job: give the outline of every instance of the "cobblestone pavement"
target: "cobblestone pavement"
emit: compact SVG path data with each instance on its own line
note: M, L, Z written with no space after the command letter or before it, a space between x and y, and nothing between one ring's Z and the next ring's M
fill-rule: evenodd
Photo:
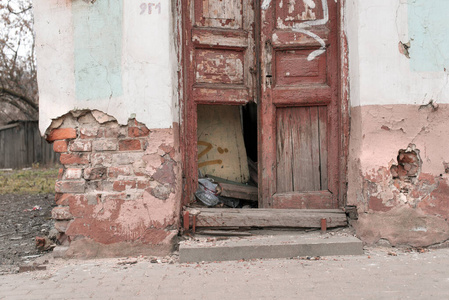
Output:
M0 299L418 299L449 299L449 249L432 250L424 253L386 248L367 249L365 255L317 258L300 258L190 264L164 263L146 257L114 259L82 260L73 260L51 259L46 270L0 276Z

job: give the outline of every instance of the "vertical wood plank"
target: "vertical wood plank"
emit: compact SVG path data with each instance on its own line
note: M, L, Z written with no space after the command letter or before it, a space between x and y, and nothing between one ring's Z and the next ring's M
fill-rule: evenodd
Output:
M5 132L1 130L0 131L0 169L5 168L6 168L5 159L6 150L5 147Z
M293 149L295 149L293 157L293 173L294 191L316 191L320 190L319 150L319 142L318 119L317 107L299 107L295 108L289 108L294 116L293 119L295 123L292 129L292 133Z
M319 126L320 156L320 180L321 190L328 190L328 166L327 168L328 160L328 148L327 117L327 106L321 106L318 109L319 118L318 116L319 123L318 126Z
M276 153L277 159L277 170L276 177L277 192L280 193L293 191L293 168L292 164L293 158L293 150L294 152L292 141L292 117L288 109L277 109L277 122L276 126L277 134L276 133L277 141L277 149Z
M19 132L20 140L17 146L18 146L19 152L19 162L17 166L17 168L21 168L25 167L26 163L25 161L26 159L26 144L25 127L23 122L19 128Z
M311 173L310 138L310 124L309 107L304 107L302 108L289 108L292 112L294 123L295 121L292 131L293 150L294 148L295 150L293 158L294 182L294 191L307 191L311 189L310 173Z
M311 167L312 169L310 174L312 183L312 187L313 191L317 191L321 190L320 175L320 146L319 123L319 115L318 111L319 107L310 107L309 111L310 115L310 119L311 149Z

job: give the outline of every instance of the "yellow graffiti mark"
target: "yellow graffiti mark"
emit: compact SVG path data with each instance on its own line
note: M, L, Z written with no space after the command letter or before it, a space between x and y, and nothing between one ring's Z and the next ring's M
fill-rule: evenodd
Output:
M198 165L199 168L210 165L217 164L219 165L222 164L222 160L210 160L212 161L208 161L200 163Z
M202 146L206 146L206 149L205 149L201 152L198 154L198 159L207 154L212 148L213 147L211 143L206 142L202 141L198 141L198 143L197 144Z
M200 146L205 146L206 148L198 154L198 159L199 159L208 153L213 148L212 144L204 141L199 141L196 143ZM219 165L222 164L222 160L210 160L212 161L207 161L199 163L198 164L198 168L199 168L210 165L219 164Z

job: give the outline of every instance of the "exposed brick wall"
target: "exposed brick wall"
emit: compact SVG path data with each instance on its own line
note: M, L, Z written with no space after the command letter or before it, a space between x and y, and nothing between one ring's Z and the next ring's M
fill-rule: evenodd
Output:
M53 126L48 130L47 140L54 143L54 150L61 153L62 168L55 186L57 207L53 209L52 215L56 223L55 227L61 232L61 241L69 242L81 238L87 238L102 244L125 242L140 242L148 244L159 244L169 241L176 234L180 204L179 198L180 172L177 160L172 129L149 129L143 124L133 119L125 126L119 125L115 119L98 111L79 111L70 113L53 122Z

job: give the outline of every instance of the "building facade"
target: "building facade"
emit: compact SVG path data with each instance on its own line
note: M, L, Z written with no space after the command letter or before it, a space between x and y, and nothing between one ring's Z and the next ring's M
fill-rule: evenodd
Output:
M70 254L91 255L161 254L171 251L180 229L182 208L194 201L199 177L205 173L242 183L249 181L258 185L257 207L267 209L357 209L358 219L350 221L358 237L369 244L385 240L394 245L428 246L449 240L449 155L445 148L449 141L449 106L448 65L449 33L444 17L449 10L445 0L381 0L375 2L364 0L226 0L123 1L119 0L36 0L34 4L40 102L40 131L61 155L62 168L56 186L56 207L52 212L62 242L70 245Z

